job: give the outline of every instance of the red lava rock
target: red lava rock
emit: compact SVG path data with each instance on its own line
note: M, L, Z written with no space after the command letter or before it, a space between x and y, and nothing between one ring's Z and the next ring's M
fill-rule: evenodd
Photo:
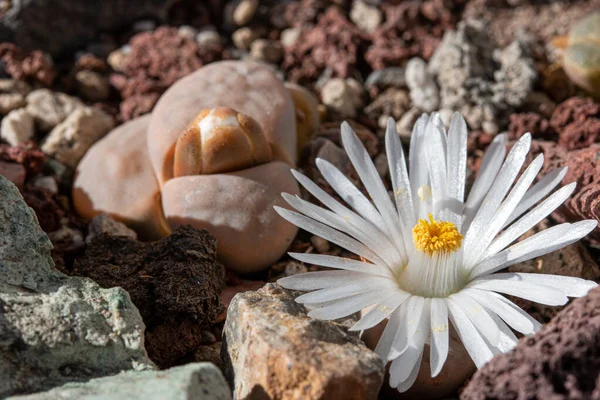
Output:
M539 114L533 112L514 114L510 115L509 134L509 140L517 140L524 134L528 132L531 133L532 137L537 139L546 138L551 134L551 131L548 120Z
M42 151L38 149L33 141L22 143L17 146L11 146L4 144L0 144L0 160L8 162L14 162L23 165L26 171L27 176L31 176L41 171L45 163L45 155Z
M44 232L48 233L56 231L61 228L63 218L68 218L69 214L58 197L54 193L47 189L30 185L26 185L21 192L25 201L35 212L41 227Z
M325 11L328 5L328 1L324 0L301 0L299 1L294 1L289 3L285 9L283 17L288 26L304 26L308 24L316 23L319 15L324 11Z
M543 174L555 168L567 166L568 170L562 183L577 182L577 188L571 197L558 209L551 216L559 222L575 222L585 219L600 219L600 144L593 144L586 148L569 151L553 142L533 140L529 157L544 153L544 165L542 169ZM585 238L595 246L600 246L600 228L597 228Z
M145 243L123 236L112 236L105 232L91 241L82 257L76 260L73 274L91 278L103 287L121 286L128 291L133 302L138 308L146 326L146 348L151 359L164 368L176 365L181 358L194 352L203 341L201 332L216 322L223 308L219 294L224 285L224 269L216 260L216 239L204 230L200 231L188 226L182 226L169 236L157 242Z
M385 23L376 30L372 36L373 44L366 53L365 57L370 66L374 69L381 69L391 66L396 66L411 57L418 56L426 60L430 58L446 30L454 28L457 20L457 16L463 8L465 1L461 0L428 0L424 2L414 1L403 1L396 5L392 4L383 4L382 7L385 13Z
M331 68L335 76L347 78L356 66L359 60L359 53L365 42L365 36L353 23L348 20L338 8L330 7L319 19L317 24L301 28L300 39L293 45L284 49L285 54L282 68L288 72L290 80L294 82L302 82L315 79L327 68Z
M193 38L180 35L176 28L166 27L159 27L155 31L138 33L130 41L131 50L124 65L124 75L113 74L110 79L111 84L120 92L123 99L121 106L121 116L125 121L147 113L151 110L162 93L177 80L191 73L206 64L221 58L222 48L201 48Z
M600 399L600 305L600 288L596 288L585 297L575 300L538 332L533 336L522 339L514 350L495 357L475 374L461 396L461 400L506 399L595 399Z
M22 188L25 182L26 175L26 171L24 167L20 164L2 161L0 161L0 174L19 188Z
M593 99L589 98L572 97L559 105L554 112L550 121L550 125L559 135L558 144L568 149L577 149L586 147L598 141L600 137L600 103L596 103Z
M15 79L21 80L36 81L46 86L51 86L56 76L56 72L52 67L41 51L37 50L28 53L11 43L0 43L0 60L2 60L6 72Z

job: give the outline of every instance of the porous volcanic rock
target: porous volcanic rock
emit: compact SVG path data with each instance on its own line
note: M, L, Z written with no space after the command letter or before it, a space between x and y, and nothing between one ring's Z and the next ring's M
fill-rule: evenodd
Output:
M495 357L479 371L474 376L461 395L461 400L506 399L546 399L550 400L569 399L600 399L600 381L598 377L600 373L600 287L589 292L587 296L575 300L537 333L520 341L516 348L509 352Z

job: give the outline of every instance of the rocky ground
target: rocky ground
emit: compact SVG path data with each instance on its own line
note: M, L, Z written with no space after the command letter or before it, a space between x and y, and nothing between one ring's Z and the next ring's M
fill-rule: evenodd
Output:
M91 7L76 1L0 1L0 196L0 398L22 395L29 399L115 398L115 392L128 398L211 399L244 399L377 399L384 377L384 363L347 329L349 321L326 322L307 319L305 309L293 301L293 294L273 284L278 278L316 269L285 256L264 271L243 276L223 267L216 257L217 242L210 233L183 226L158 242L142 242L134 231L104 215L88 221L75 214L71 194L75 169L88 149L115 127L152 111L160 96L176 81L210 63L221 60L255 60L271 65L283 81L301 85L317 97L321 124L299 150L298 168L327 191L331 190L319 174L314 161L319 157L330 161L357 183L357 177L340 145L340 122L346 120L355 128L383 178L389 174L382 141L387 117L394 117L403 142L409 143L413 124L421 113L439 110L446 124L454 111L461 111L469 126L469 177L477 174L483 152L496 134L507 131L512 141L531 131L533 153L546 156L542 174L561 165L570 167L562 182L578 182L574 195L543 223L547 226L600 216L600 93L578 88L567 75L562 37L581 18L600 8L600 0L427 0L423 1L347 0L210 0L202 2L189 0L106 0ZM468 399L600 399L599 290L565 307L541 307L521 300L519 304L546 325L536 336L522 340L514 351L494 358L453 396ZM585 240L549 255L510 268L515 271L562 274L600 281L600 231L599 227ZM334 245L301 230L291 245L289 251L352 256Z

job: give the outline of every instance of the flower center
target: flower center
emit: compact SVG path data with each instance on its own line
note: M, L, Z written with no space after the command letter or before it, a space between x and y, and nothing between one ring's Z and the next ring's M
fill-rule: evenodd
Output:
M431 212L429 215L429 221L422 219L418 220L417 224L413 227L413 241L417 249L432 256L438 253L450 253L459 249L461 245L463 237L459 232L455 225L451 222L439 221L434 220Z

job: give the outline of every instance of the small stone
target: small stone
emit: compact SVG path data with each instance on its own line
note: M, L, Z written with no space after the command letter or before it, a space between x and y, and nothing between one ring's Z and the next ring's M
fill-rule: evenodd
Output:
M99 101L107 99L110 94L110 85L108 79L97 72L87 70L83 70L76 73L75 80L79 91L86 99L93 101Z
M92 219L92 220L88 226L88 234L85 239L88 246L97 237L103 234L107 234L111 236L127 237L136 240L137 238L137 233L121 222L115 221L113 218L106 214L100 214Z
M364 112L368 117L373 119L384 116L386 117L379 122L384 125L380 125L384 130L387 125L387 117L391 116L396 120L400 119L411 107L411 102L409 94L406 90L390 87L377 96L373 102L365 107Z
M301 293L286 290L275 284L268 284L255 292L248 292L235 296L229 308L223 334L222 357L225 375L232 386L238 399L267 398L293 399L300 398L307 400L323 399L377 399L384 375L384 367L382 359L366 347L359 337L347 331L348 327L356 321L356 317L348 317L337 322L316 320L308 317L306 308L293 299Z
M387 175L389 171L388 162L386 154L382 153L376 157L374 161L375 167L380 177L385 178Z
M281 44L285 48L292 47L297 41L300 36L301 32L300 28L294 27L293 28L289 28L285 29L281 32L280 39Z
M482 130L487 133L492 135L496 135L499 131L499 127L498 126L495 122L491 121L484 121L482 124Z
M314 246L318 253L326 253L330 250L330 246L329 242L325 239L319 236L313 235L310 240L313 246Z
M84 107L83 103L77 98L58 92L53 92L47 89L41 89L31 92L27 97L27 111L33 116L38 127L44 131L49 131L65 120L70 114L78 108Z
M128 53L125 48L121 48L110 52L107 58L107 62L114 71L122 72L125 70L125 66L127 62L128 57Z
M196 41L201 48L206 47L217 47L222 45L223 40L219 34L216 30L209 29L199 32L195 37Z
M12 111L2 119L0 130L0 137L5 141L12 146L16 146L33 138L34 134L34 119L25 108L20 108Z
M255 60L274 64L279 62L283 56L283 52L281 44L280 42L264 39L257 39L252 42L250 49L250 56Z
M380 26L382 19L382 14L380 10L376 7L370 6L366 4L362 0L358 0L353 2L352 8L350 12L350 19L362 30L368 33L372 33Z
M51 256L52 243L40 227L34 211L24 202L16 187L0 176L0 253L2 257L2 272L0 276L0 329L2 339L0 343L0 397L34 392L75 381L85 381L96 377L115 374L128 369L141 370L155 367L147 357L144 347L144 323L125 290L118 288L101 289L95 282L85 278L66 276L55 269Z
M19 400L72 400L89 399L104 400L119 398L133 400L231 400L230 390L220 370L214 365L208 362L193 363L161 371L125 372L112 376L102 378L92 379L83 383L71 383L45 392L24 396L19 396Z
M284 272L283 271L284 276L289 276L296 275L302 273L308 272L307 266L303 264L295 261L290 261L285 265Z
M357 109L363 105L362 95L364 94L361 85L354 79L348 79L334 78L326 82L321 91L321 97L324 104L342 117L355 117L357 113Z
M248 24L254 17L258 8L259 4L259 0L241 0L235 8L233 14L233 21L239 26L244 26Z
M406 68L406 82L410 90L410 96L412 101L415 106L426 112L432 112L437 110L440 100L439 91L434 78L427 70L427 65L424 60L417 58L413 58L408 61Z
M86 107L75 110L71 115L60 124L53 129L42 146L42 150L68 166L75 168L88 149L97 141L109 132L114 127L114 121L112 117L99 109L91 107Z
M31 91L31 87L25 82L19 80L7 79L0 79L0 114L5 115L11 111L26 106L25 96Z
M80 230L71 228L67 226L63 226L58 230L48 233L48 236L53 243L67 242L70 243L73 248L78 249L82 248L84 245L84 241L82 232Z
M46 190L53 195L57 195L59 190L58 186L57 181L54 176L38 176L33 179L32 183L33 183L34 187L39 188Z
M145 32L154 30L156 28L156 24L154 21L150 20L140 20L142 21L135 22L132 27L133 32L139 33L140 32Z
M195 28L191 26L187 25L183 25L178 28L178 34L184 37L195 39L198 34L198 30Z
M259 34L259 30L248 28L249 27L244 27L236 30L232 35L232 40L235 47L242 50L249 50L254 40L258 38Z
M401 119L397 123L397 130L400 137L403 142L409 143L414 125L418 119L422 112L417 108L412 108L403 115Z
M383 89L390 87L400 88L405 87L406 82L405 75L405 69L402 67L389 67L384 69L373 71L367 78L365 82L365 87L369 90L376 88Z
M15 163L10 162L0 161L0 175L2 176L14 184L19 188L22 188L24 184L26 176L26 170L22 165Z

